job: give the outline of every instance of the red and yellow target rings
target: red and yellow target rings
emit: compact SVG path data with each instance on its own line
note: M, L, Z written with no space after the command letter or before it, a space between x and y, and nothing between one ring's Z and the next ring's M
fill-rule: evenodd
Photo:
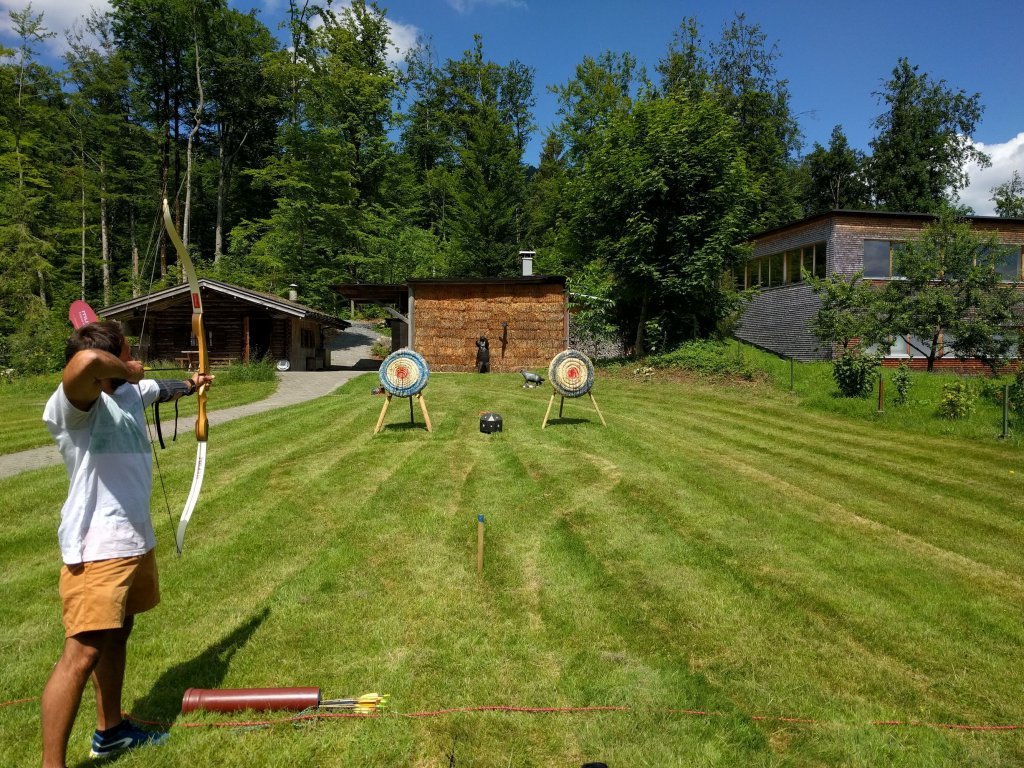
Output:
M424 358L418 353L408 348L404 348L391 353L382 363L379 370L379 376L382 385L387 392L395 396L408 397L418 394L426 386L429 376L429 368Z

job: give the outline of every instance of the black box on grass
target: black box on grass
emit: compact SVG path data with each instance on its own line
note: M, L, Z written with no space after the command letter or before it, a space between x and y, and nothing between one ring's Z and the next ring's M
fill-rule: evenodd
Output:
M480 419L480 432L487 434L497 432L502 432L503 422L501 415L493 412L486 412L481 414Z

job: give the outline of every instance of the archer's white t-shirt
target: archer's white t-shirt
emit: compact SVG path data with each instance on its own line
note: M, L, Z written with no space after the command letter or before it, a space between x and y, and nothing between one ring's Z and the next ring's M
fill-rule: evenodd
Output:
M44 408L43 420L59 446L69 477L69 493L62 510L58 538L64 563L70 565L82 562L143 555L156 545L150 510L152 483L152 456L145 423L144 408L157 399L159 388L153 380L142 380L137 387L126 382L111 395L102 393L89 411L81 411L71 404L60 384Z

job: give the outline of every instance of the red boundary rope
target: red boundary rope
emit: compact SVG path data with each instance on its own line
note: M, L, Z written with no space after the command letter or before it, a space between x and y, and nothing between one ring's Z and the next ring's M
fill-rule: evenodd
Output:
M140 724L165 728L195 728L212 727L225 728L266 727L281 724L340 718L369 719L384 717L401 717L413 719L430 718L462 713L495 712L530 714L568 714L614 712L625 713L638 711L628 706L538 707L528 707L501 705L482 705L404 713L381 713L327 712L305 713L281 718L251 721L227 721L188 723L146 720L124 712L126 717ZM996 725L980 725L891 720L880 720L867 723L872 726L926 728L976 732L1003 732L1024 731L1024 724ZM773 722L810 725L841 725L837 722L808 718L784 716L754 715L749 718L757 722ZM644 708L645 712L686 715L700 717L724 717L725 713L701 710L665 708ZM37 702L38 698L33 697L0 702L0 708L24 703Z

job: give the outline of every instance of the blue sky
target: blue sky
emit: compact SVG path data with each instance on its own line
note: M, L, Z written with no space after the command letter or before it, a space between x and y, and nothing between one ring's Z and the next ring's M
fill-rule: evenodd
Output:
M866 150L875 132L871 124L882 110L876 96L901 55L932 76L969 93L980 92L985 111L974 137L993 158L993 168L972 172L972 186L961 197L980 214L991 214L990 187L1009 179L1014 168L1024 175L1024 8L1019 0L977 0L967 3L944 0L864 0L852 1L748 0L739 5L697 0L689 3L650 0L380 0L393 24L393 37L400 46L412 45L418 35L430 39L439 58L457 58L472 45L472 35L481 34L486 57L503 65L515 58L535 69L537 131L524 159L535 163L545 129L555 122L556 101L546 86L568 82L581 59L608 50L631 53L652 72L685 16L696 15L706 39L713 40L738 11L760 26L779 50L778 73L790 84L791 104L804 136L805 153L817 142L825 144L834 125L841 124L853 146ZM34 0L33 7L44 12L52 28L61 30L98 0ZM285 0L229 0L236 8L257 8L263 21L273 28L287 7ZM24 6L20 0L0 0L0 14L6 22L7 8Z

